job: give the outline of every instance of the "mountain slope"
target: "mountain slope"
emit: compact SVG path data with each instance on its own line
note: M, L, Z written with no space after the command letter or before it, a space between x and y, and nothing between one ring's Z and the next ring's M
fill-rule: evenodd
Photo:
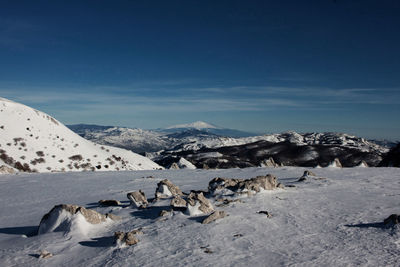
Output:
M33 172L68 171L97 170L105 171L110 170L130 170L153 169L161 167L148 159L124 149L105 146L95 144L81 137L73 132L51 116L21 104L0 97L0 165L7 165L22 171Z

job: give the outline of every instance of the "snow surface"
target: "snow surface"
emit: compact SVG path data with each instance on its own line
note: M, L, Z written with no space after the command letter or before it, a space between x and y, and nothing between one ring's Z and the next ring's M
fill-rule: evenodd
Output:
M399 266L400 227L386 227L381 222L392 213L400 213L400 174L397 168L329 168L311 169L318 176L303 182L296 182L306 169L296 167L260 168L217 170L177 170L110 172L83 172L0 175L0 266L169 266ZM204 216L190 217L180 212L173 212L171 216L158 218L158 213L163 209L168 209L169 199L158 202L150 209L140 210L130 206L125 194L142 189L148 197L152 197L159 181L169 179L184 191L197 190L206 190L209 181L215 177L249 178L272 173L284 184L297 186L263 192L251 197L241 196L242 202L235 202L225 207L217 207L215 198L209 199L216 209L226 211L229 216L206 225L200 223ZM61 203L76 204L104 213L108 212L121 216L123 220L94 226L80 221L73 222L76 227L70 228L70 232L51 232L40 235L33 235L41 219L53 206ZM112 236L115 231L129 231L141 227L144 234L136 236L141 240L137 245L123 248L113 245ZM123 201L123 207L99 207L96 202L101 199L115 199ZM47 250L55 255L48 259L38 259L39 250ZM272 215L270 219L256 211L267 211Z
M162 168L147 158L124 149L95 144L81 137L73 132L61 123L49 115L26 106L0 97L0 144L1 154L12 158L13 163L18 162L22 165L28 166L31 171L43 172L64 171L101 170L105 171L110 170L138 170ZM12 164L7 164L0 158L0 165L14 165Z

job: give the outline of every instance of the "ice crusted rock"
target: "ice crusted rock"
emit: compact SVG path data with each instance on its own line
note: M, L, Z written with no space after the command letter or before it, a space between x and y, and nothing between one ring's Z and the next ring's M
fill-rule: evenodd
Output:
M201 215L204 214L208 214L214 211L214 209L212 205L208 199L204 197L203 193L191 192L187 198L187 213L191 216Z
M384 220L384 224L386 225L390 225L399 224L400 222L400 215L398 214L391 214L389 217Z
M298 181L300 182L303 181L308 180L306 179L310 177L311 176L315 176L313 177L317 176L312 172L308 170L305 170L303 174L299 179Z
M177 209L186 208L187 202L182 198L178 196L175 196L171 201L170 205L175 209Z
M214 193L220 190L227 190L231 191L235 193L249 193L254 192L258 193L262 190L272 190L278 187L278 183L276 177L270 174L265 175L267 176L258 176L254 178L248 179L238 179L220 178L218 177L211 180L209 184L208 188L210 192Z
M177 170L180 169L180 168L176 162L172 163L170 167L169 168L169 169L173 169Z
M140 232L136 230L132 230L134 231L127 232L123 232L119 231L114 233L114 241L117 245L122 246L129 246L137 244L140 241L136 238L135 234L137 234Z
M1 166L0 167L0 174L14 174L15 172L15 170L13 168L3 165Z
M46 250L42 250L41 252L40 250L39 258L47 259L52 257L54 255Z
M276 163L272 157L271 157L267 159L265 159L265 160L261 162L260 166L263 167L280 167L280 165Z
M98 203L102 206L118 206L122 204L118 201L116 200L100 200Z
M161 210L159 214L159 217L165 217L171 215L171 211L163 210Z
M76 205L64 204L54 206L47 214L45 214L42 218L39 225L38 234L41 234L58 230L68 232L71 228L73 219L81 224L81 216L83 217L84 221L90 224L98 224L106 221L107 218L113 219L109 216L104 215L93 210L87 209L81 206Z
M227 215L225 211L215 211L212 213L206 218L202 221L202 224L208 224L218 219L226 217Z
M130 192L127 194L127 198L130 200L130 204L138 208L146 208L148 204L148 202L144 192L140 190L138 191Z
M182 196L183 194L179 187L175 185L167 179L164 179L157 184L157 188L155 193L155 197L156 199L163 198L168 198L174 196Z
M335 160L327 167L334 167L341 168L343 167L339 159L337 158L333 159Z

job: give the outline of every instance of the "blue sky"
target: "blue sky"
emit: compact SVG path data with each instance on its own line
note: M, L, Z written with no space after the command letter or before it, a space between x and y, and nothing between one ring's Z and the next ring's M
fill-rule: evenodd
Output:
M301 132L320 131L346 132L369 138L384 138L400 140L400 53L400 2L395 0L371 1L352 0L284 1L0 1L0 96L21 102L50 114L66 124L87 123L145 128L155 128L201 120L225 127L261 133L269 133L293 130Z

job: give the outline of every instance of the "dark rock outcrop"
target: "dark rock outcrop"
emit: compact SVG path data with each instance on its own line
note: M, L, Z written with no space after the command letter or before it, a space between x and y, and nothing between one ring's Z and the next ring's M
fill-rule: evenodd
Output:
M384 224L386 225L390 225L399 224L400 220L400 215L398 214L391 214L389 217L384 220Z
M129 192L127 195L127 197L130 201L131 205L132 205L138 208L146 208L148 204L148 202L144 192L140 190L139 191Z
M100 200L98 203L102 206L118 206L122 204L117 200Z

